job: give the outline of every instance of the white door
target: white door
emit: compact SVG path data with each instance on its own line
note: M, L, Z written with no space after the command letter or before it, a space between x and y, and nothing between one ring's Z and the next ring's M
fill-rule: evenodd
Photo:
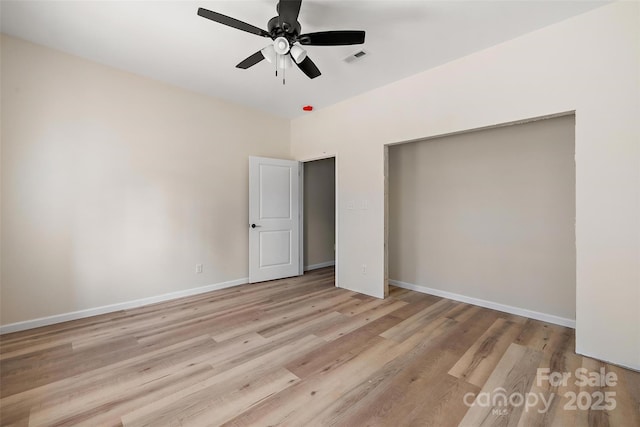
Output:
M297 161L255 157L249 157L249 282L252 283L293 276L302 275L300 257L300 221L299 192L300 186L299 165Z

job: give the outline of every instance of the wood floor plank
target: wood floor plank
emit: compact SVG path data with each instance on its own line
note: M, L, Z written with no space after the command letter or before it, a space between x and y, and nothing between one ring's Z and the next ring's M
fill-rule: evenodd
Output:
M356 379L360 382L379 366L383 365L395 356L394 351L395 343L378 337L374 346L365 350L352 359L332 371L320 372L293 386L288 388L231 420L224 425L237 426L260 425L308 425L308 422L313 420L315 413L325 402L343 394L348 390L351 379Z
M226 425L453 426L501 425L536 426L640 426L640 373L575 354L574 332L570 329L391 286L388 298L383 300L334 287L334 268L325 268L294 278L245 285L40 328L0 336L0 426L75 425L99 426ZM510 406L504 415L486 407L467 406L464 395L476 396L494 387L509 393L531 392L546 398L556 395L545 413ZM572 380L561 386L537 381L537 370L574 373L578 368L616 373L618 381L615 385L579 386ZM571 393L601 393L615 393L616 407L605 411L593 408L569 410Z
M279 375L274 380L275 384L265 390L271 390L267 395L273 394L274 387L280 390L296 382L298 378L280 366L303 353L316 349L321 343L320 338L309 336L302 340L274 348L269 352L230 367L218 365L214 367L215 374L206 380L168 396L161 400L154 403L154 408L166 408L158 413L148 409L132 413L130 422L135 424L136 419L148 420L150 425L156 425L164 418L195 416L208 409L219 400L230 399L230 395L247 388L262 389L263 383L258 380L263 377L267 377L277 371ZM233 412L225 412L230 418ZM124 420L130 420L125 414ZM195 411L190 412L195 405ZM213 399L213 404L208 400ZM262 399L257 399L253 404Z
M564 408L570 401L569 393L579 393L580 389L575 384L575 378L570 379L564 384L553 384L538 373L529 393L539 396L537 403L522 414L518 424L519 427L525 427L533 425L552 425L556 426L581 425L576 419L576 412ZM569 353L562 354L559 358L563 359L550 362L550 358L544 352L538 369L548 369L549 373L553 372L562 373L571 373L573 378L576 369L581 367L582 357Z
M471 304L460 304L453 308L447 313L447 317L451 319L459 322L463 322L475 316L483 310L482 307L470 305Z
M56 400L63 401L68 398L86 393L113 383L118 383L129 377L179 363L188 358L196 357L205 352L210 351L215 344L211 337L206 336L163 348L132 358L122 362L110 365L88 372L65 378L61 380L11 395L0 400L0 419L5 422L11 423L29 413L30 408L42 405Z
M302 382L287 389L230 421L229 425L238 426L243 425L273 425L277 424L294 425L308 425L318 421L318 415L326 408L335 402L335 395L345 395L357 384L361 384L392 360L428 342L428 338L436 336L443 333L455 323L449 319L441 319L428 330L424 330L401 343L375 336L376 345L364 349L349 360L334 368L327 370L323 369L308 377ZM303 405L305 410L295 410Z
M428 325L431 321L440 318L446 312L456 306L456 303L449 300L442 299L438 302L429 306L423 310L406 319L397 325L381 334L383 337L400 342L406 339L419 330L425 325Z
M29 426L71 426L118 425L121 415L147 402L152 402L162 397L194 384L198 384L211 377L212 366L208 364L200 364L198 365L190 366L183 370L176 370L168 375L145 381L137 381L133 384L126 383L114 389L85 394L66 402L57 402L39 407L31 411Z
M316 331L317 335L327 340L332 340L337 339L373 321L393 312L406 305L407 303L400 301L387 300L383 304L377 305L362 313L353 316L347 319L341 324L332 326L323 330Z
M417 298L407 302L407 298L397 299L407 303L405 306L401 307L393 312L393 315L401 320L404 320L410 317L432 305L436 303L442 299L435 297L429 295L419 294L417 295L421 296L429 298ZM393 300L393 297L388 298Z
M463 322L457 322L445 315L437 320L448 327L442 334L437 334L414 341L416 345L413 350L400 356L353 389L331 408L326 409L323 415L326 419L327 424L346 425L383 425L392 419L395 425L457 425L468 408L463 405L463 397L465 393L478 390L479 388L445 374L464 352L460 348L468 348L488 328L494 316L489 316L487 321L482 321L477 315L468 318ZM409 340L414 340L421 335L437 329L434 321ZM447 396L447 401L441 401L440 396Z
M461 426L517 426L524 410L524 405L516 405L511 403L510 396L516 395L523 396L531 390L542 354L532 349L516 344L511 344L484 385L476 400L460 423ZM486 404L485 400L478 398L482 395L489 396L491 404ZM495 396L504 393L505 400L493 400Z
M15 371L2 368L2 397L8 396L9 392L15 393L46 384L71 376L92 370L98 367L124 360L136 355L144 353L145 349L136 342L135 338L126 336L115 340L116 344L112 343L78 351L59 357L39 361L27 369L19 369Z
M347 362L366 349L379 343L375 338L379 333L397 324L400 320L392 315L386 315L335 340L329 342L320 348L318 352L314 354L306 354L294 360L285 367L302 379L320 371L329 371Z
M423 330L425 339L413 341L413 348L393 359L346 393L342 399L330 403L315 419L324 425L382 425L389 420L393 420L400 425L406 424L403 420L416 405L418 396L421 403L434 393L424 393L425 385L444 373L452 364L451 353L439 351L438 344L443 340L450 339L448 333L455 329L455 322L449 319L442 319L440 325L429 332ZM441 385L439 380L438 391Z
M608 411L610 425L621 425L628 424L634 426L640 426L640 381L635 374L626 369L610 364L604 364L605 371L614 373L617 378L617 384L604 387L602 391L614 394L613 398L615 401L616 409L612 411Z
M542 356L538 370L545 370L551 373L568 373L573 376L581 363L581 358L573 353L573 331L559 326L528 320L515 342L541 352ZM568 414L562 414L559 412L567 412L563 407L569 400L564 396L568 393L577 391L573 383L576 379L572 379L565 385L545 380L541 373L538 373L530 391L539 398L538 404L523 413L518 426L541 425L552 425L554 421L571 422L576 421Z
M469 349L449 371L450 375L464 380L481 388L506 350L518 335L521 329L521 325L499 317L495 322Z
M223 388L211 386L190 394L181 399L171 396L172 403L161 400L126 414L122 419L124 427L153 426L170 424L199 426L212 425L219 425L238 415L259 402L299 381L297 377L285 369L279 368L253 378L242 378L238 381L224 384Z
M363 313L379 306L386 301L383 299L375 299L370 301L358 300L356 304L351 304L348 308L339 310L337 310L341 313L346 315L350 317Z
M223 341L232 337L245 334L246 332L254 330L259 331L265 331L280 325L303 320L311 314L321 314L325 312L332 311L332 307L350 296L343 294L313 304L300 304L293 307L286 313L279 312L269 313L262 316L252 316L245 320L234 325L229 325L223 329L219 328L211 333L216 341Z

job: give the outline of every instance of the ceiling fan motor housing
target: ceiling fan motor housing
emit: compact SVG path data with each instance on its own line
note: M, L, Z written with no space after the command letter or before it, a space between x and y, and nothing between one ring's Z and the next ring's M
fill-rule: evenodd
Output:
M267 25L267 29L273 39L282 36L287 38L291 44L301 32L301 27L300 23L296 21L293 25L289 23L285 22L281 22L280 18L281 17L277 16L270 19Z

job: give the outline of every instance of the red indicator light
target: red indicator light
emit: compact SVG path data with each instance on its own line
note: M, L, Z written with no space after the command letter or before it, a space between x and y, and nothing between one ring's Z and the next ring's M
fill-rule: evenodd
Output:
M303 107L303 110L306 111L311 111L313 110L313 106L309 105L307 105Z

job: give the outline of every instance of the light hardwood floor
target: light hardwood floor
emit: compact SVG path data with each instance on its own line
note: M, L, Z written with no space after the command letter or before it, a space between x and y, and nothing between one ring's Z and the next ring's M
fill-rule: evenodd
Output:
M360 426L370 425L393 426L508 426L640 426L640 374L575 354L573 330L487 309L392 287L389 299L379 300L334 287L334 272L330 267L295 278L237 287L173 301L2 336L0 340L1 396L1 425L90 425L159 426L163 425L298 426L325 425ZM593 373L602 369L617 376L616 384L593 386L576 384L575 371L580 368ZM565 385L538 380L537 368L548 368L550 373L572 373ZM596 403L604 393L615 402L615 410L600 410ZM537 407L520 406L520 397L532 404L538 399ZM512 404L491 406L491 402L501 403L500 393ZM573 394L577 397L576 410L570 409ZM545 412L541 398L550 403Z

